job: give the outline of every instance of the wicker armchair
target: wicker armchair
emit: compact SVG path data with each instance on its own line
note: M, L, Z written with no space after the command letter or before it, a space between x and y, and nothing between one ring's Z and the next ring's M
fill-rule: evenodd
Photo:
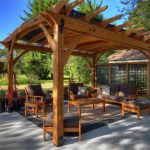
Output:
M89 94L87 90L85 94L78 94L78 87L83 87L84 86L83 83L70 83L68 87L68 96L70 100L78 99L87 98L89 97Z
M26 117L28 113L32 113L32 114L36 115L37 119L38 117L38 113L41 112L42 112L44 116L45 110L46 105L52 103L52 98L50 97L46 97L44 93L40 84L35 84L37 85L28 85L25 89L26 96L25 107L25 115Z

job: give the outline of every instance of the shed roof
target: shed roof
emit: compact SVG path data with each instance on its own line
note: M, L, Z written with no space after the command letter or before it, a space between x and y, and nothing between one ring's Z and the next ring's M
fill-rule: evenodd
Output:
M133 50L123 50L121 51L119 50L115 53L109 56L108 59L109 62L114 61L132 61L136 60L139 61L144 60L142 61L147 61L148 59L144 54L137 50L131 49Z

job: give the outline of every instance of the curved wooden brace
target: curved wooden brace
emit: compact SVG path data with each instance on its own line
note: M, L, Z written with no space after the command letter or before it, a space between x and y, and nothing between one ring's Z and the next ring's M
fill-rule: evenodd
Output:
M13 61L14 66L20 58L25 54L31 50L23 50L25 51L21 52L21 54L19 54Z
M85 0L77 0L69 4L65 7L65 11L64 11L66 16L70 16L69 15L73 9L74 8L78 5L84 1Z
M67 62L71 54L73 49L75 49L75 48L79 43L81 39L83 36L81 33L80 36L79 34L75 41L70 43L67 47L67 49L68 50L64 51L64 67Z
M124 14L120 14L120 15L115 16L111 18L105 20L98 24L99 26L104 27L104 28L108 26L108 24L115 21L120 19L123 15Z
M44 18L46 22L47 22L50 27L55 25L56 23L57 25L57 22L50 14L46 12L43 12L39 15L43 16L41 17Z
M35 17L34 17L29 21L28 21L20 26L20 27L15 30L14 32L9 38L5 39L5 42L9 42L14 38L12 37L17 36L16 41L20 39L29 32L33 30L38 28L38 24L43 22L45 20L39 15Z
M102 7L97 10L95 10L84 16L83 19L84 21L89 22L92 18L96 16L100 13L104 11L108 8L107 4L106 6Z
M83 57L88 63L91 69L93 67L93 63L91 62L90 61L87 57Z
M114 27L110 27L111 30L117 32L118 32L124 28L130 26L134 24L134 22L126 22L122 24ZM109 28L108 27L108 29L109 29Z
M60 13L63 8L69 1L70 0L61 0L55 4L50 10L56 13Z
M49 33L48 31L43 24L41 24L39 25L45 34L45 35L47 38L48 43L50 46L53 52L54 52L56 47L56 43L53 38Z

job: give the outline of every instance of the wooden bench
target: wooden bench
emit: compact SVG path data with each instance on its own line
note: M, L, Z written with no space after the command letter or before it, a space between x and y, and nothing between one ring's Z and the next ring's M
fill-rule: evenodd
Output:
M137 117L137 119L140 119L141 113L143 111L147 111L149 116L150 114L150 100L136 100L132 101L124 102L122 104L122 113L121 113L123 117L125 114L125 112L129 112L136 113Z
M64 121L63 123L64 127L63 129L64 133L67 132L75 132L79 133L79 141L81 141L81 124L80 117L78 115L74 115L70 113L66 113L68 114L64 114ZM53 134L53 114L48 114L50 115L45 116L43 120L43 141L47 140L46 139L46 133L49 132Z

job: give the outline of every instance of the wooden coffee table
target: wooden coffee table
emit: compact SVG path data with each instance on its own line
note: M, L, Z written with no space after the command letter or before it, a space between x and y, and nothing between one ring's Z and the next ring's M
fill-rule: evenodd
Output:
M81 106L84 106L92 104L92 105L97 104L102 104L103 106L103 110L105 113L105 100L96 98L83 98L85 99L80 99L72 100L68 101L68 112L70 112L70 106L72 105L78 107L78 114L80 118L81 116Z

